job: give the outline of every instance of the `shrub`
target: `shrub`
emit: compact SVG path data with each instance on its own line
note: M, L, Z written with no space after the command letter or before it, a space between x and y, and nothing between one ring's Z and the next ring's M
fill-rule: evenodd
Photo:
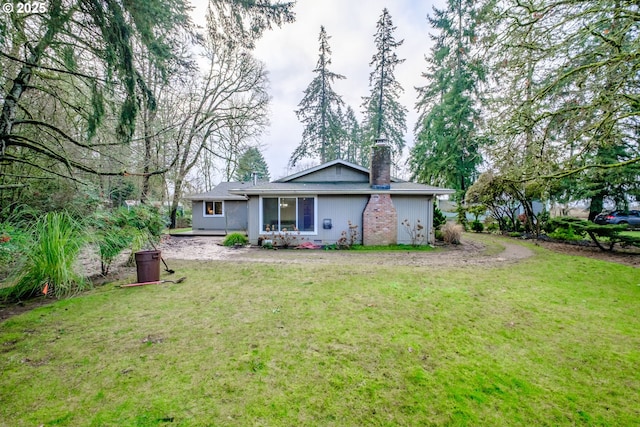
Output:
M444 235L442 231L443 230L435 230L434 235L435 239L439 241L444 241Z
M349 231L341 231L341 236L338 240L336 244L338 249L349 249L356 245L358 241L359 235L358 230L358 226L354 224L349 220L348 225Z
M264 236L260 236L262 240L262 242L269 241L271 242L272 247L278 247L287 248L297 246L301 241L306 240L302 237L300 237L300 231L294 226L292 231L288 230L287 228L283 228L282 231L271 231L268 226L266 231L271 233ZM266 248L265 243L262 243L262 246Z
M447 221L445 216L440 209L436 206L434 206L433 221L433 226L435 230L439 230Z
M466 216L467 210L463 204L459 202L456 210L457 214L457 221L462 227L463 231L467 229L468 222Z
M495 219L491 216L487 216L484 222L484 227L487 232L494 233L499 231L499 225Z
M244 234L235 232L228 235L227 235L223 241L223 245L228 247L233 246L240 245L244 245L248 244L248 240L246 236Z
M538 214L536 218L540 230L549 231L548 228L548 224L551 218L550 217L550 213L545 209L547 208L543 208L543 211Z
M580 240L584 237L580 233L576 233L572 226L570 225L566 228L557 228L552 232L547 235L554 239L565 241L573 241Z
M157 208L145 205L141 205L133 208L121 208L116 211L115 215L116 223L122 227L130 226L140 231L144 238L150 240L153 244L158 243L165 225Z
M555 231L548 236L552 237L577 235L583 237L588 235L598 248L604 251L613 251L616 243L624 247L629 246L633 246L640 247L640 238L624 235L621 233L627 229L628 225L600 225L576 218L568 217L551 218L548 223L550 227L554 227Z
M443 235L443 239L446 243L451 244L460 244L462 234L464 230L462 225L450 222L447 222L441 229Z
M67 296L76 291L83 290L87 284L82 277L75 272L74 265L81 248L85 241L85 233L82 225L65 212L51 212L44 215L36 222L31 231L34 237L34 243L29 249L24 263L18 270L18 276L14 279L11 287L4 290L4 297L14 299L19 299L34 296L45 290L57 297Z
M471 228L475 233L481 232L484 230L484 226L483 223L476 219L471 224Z
M15 262L27 253L27 249L30 243L30 234L20 228L8 222L0 223L0 278L7 275Z
M411 240L411 245L415 247L424 244L426 237L424 227L421 223L420 219L417 220L416 224L412 226L409 220L405 219L401 223Z
M129 232L130 228L122 228L114 227L100 232L97 242L101 261L101 275L107 275L114 260L126 249L132 244L133 239L133 235Z
M295 226L292 232L285 228L280 232L274 235L273 240L275 245L285 248L296 246L299 244L298 239L301 241L305 239L300 237L300 232Z
M123 207L112 211L97 212L91 219L94 230L93 241L98 246L101 262L101 273L104 275L108 274L111 264L124 250L131 249L131 255L128 264L133 265L134 261L133 257L134 253L149 245L155 248L155 244L159 241L163 225L161 217L156 208L145 206L139 206L132 208Z

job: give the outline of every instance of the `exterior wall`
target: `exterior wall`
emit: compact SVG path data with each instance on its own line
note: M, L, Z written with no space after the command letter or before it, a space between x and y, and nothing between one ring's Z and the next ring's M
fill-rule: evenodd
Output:
M197 201L193 200L192 203L192 230L204 229L207 227L207 223L204 220L204 214L203 201Z
M358 243L363 243L363 223L364 211L370 197L366 195L358 196L351 195L339 196L318 196L317 220L318 226L317 235L306 235L304 240L324 245L336 243L340 239L342 231L348 231L348 221L358 227ZM393 196L392 200L396 211L397 218L391 228L395 227L397 235L397 244L411 244L411 239L402 223L405 219L409 220L412 227L417 223L418 218L425 227L426 243L433 243L433 232L432 228L433 214L433 198L425 196ZM251 244L257 244L258 238L261 234L259 228L259 197L253 195L247 203L249 212L247 233ZM322 228L324 219L330 219L333 227L328 230Z
M348 222L350 222L358 227L358 243L362 243L362 214L368 200L368 195L356 196L351 195L349 196L317 196L317 234L313 235L303 235L305 241L309 241L323 245L336 243L340 239L342 231L349 231ZM251 196L248 202L249 210L249 221L248 236L251 244L257 244L259 236L261 235L259 218L260 200L259 196ZM331 219L332 229L323 229L323 223L325 219Z
M250 196L248 202L248 210L249 214L248 219L248 227L247 231L249 242L254 245L257 245L260 234L259 225L260 227L260 221L259 202L260 198L257 196Z
M369 182L369 176L360 171L355 170L349 167L338 165L334 165L334 166L326 168L293 180L290 182L365 182Z
M321 241L321 244L332 244L337 242L341 237L343 231L349 232L349 221L357 227L358 235L358 244L362 244L362 232L363 228L362 221L363 213L368 201L368 196L364 195L352 195L350 196L331 196L319 197L318 215L319 233L317 239ZM323 219L330 219L333 227L329 230L322 229Z
M406 227L402 225L403 220L408 220L411 229L415 228L418 218L424 227L425 243L433 243L434 239L432 226L433 222L433 198L425 196L393 196L393 200L397 213L397 222L398 244L412 244L410 235Z
M398 216L391 197L389 194L372 194L366 207L363 214L363 224L362 228L363 238L363 245L367 246L372 245L383 245L396 244L398 239Z
M195 230L218 230L241 231L246 231L248 224L247 201L224 201L224 216L216 217L204 216L203 201L192 201L192 228Z
M224 212L227 222L227 230L239 230L246 231L248 226L248 213L247 206L248 206L246 201L225 201Z

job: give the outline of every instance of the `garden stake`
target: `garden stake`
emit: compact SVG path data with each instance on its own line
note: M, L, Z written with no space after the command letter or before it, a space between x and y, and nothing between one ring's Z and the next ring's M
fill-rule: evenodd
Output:
M134 283L122 285L119 286L120 288L141 286L158 284L167 283L182 283L186 278L187 277L182 277L174 281L172 280L164 280L156 281L144 282Z

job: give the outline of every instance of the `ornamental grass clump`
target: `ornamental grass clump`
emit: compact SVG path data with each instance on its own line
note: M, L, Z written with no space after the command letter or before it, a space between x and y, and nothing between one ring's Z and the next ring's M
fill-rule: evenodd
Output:
M230 234L226 236L223 242L223 245L228 247L237 246L243 246L248 244L248 240L246 236L244 234L235 232Z
M6 299L19 299L31 297L43 293L50 294L56 297L63 297L85 289L89 284L75 271L74 266L85 240L84 227L65 212L50 212L40 217L31 229L34 243L27 252L24 263L17 268L17 274L10 287L5 289L3 293Z
M441 230L443 235L443 239L446 243L451 244L456 244L456 245L461 243L461 237L464 229L462 225L455 223L449 222L442 226Z

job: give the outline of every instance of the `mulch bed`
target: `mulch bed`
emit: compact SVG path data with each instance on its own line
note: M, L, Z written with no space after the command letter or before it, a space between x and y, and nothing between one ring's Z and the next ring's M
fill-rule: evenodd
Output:
M567 243L536 240L535 244L555 252L577 256L581 256L613 262L638 268L640 267L640 249L636 248L623 249L617 248L615 252L603 251L591 242L582 242L578 244L571 244Z

